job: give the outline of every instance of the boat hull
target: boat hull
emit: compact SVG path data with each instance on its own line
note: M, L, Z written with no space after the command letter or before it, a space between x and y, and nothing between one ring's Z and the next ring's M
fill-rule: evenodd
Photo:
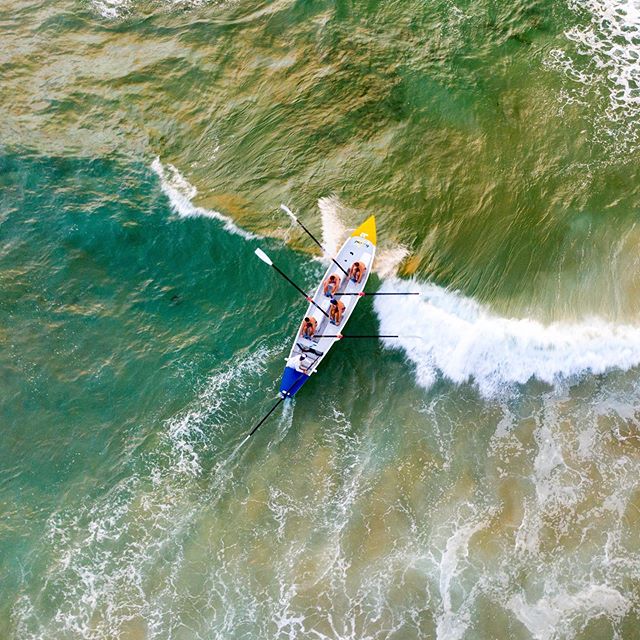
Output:
M309 378L311 374L316 372L319 365L335 342L353 312L370 274L376 250L376 239L375 220L373 215L349 237L335 257L335 261L348 272L354 261L359 261L366 266L366 271L360 282L355 283L345 276L339 267L332 263L327 270L321 282L312 298L314 302L328 313L329 309L329 298L324 295L323 284L328 277L333 274L337 275L341 281L340 287L336 295L345 305L343 319L339 326L331 324L323 313L313 304L308 305L305 316L313 316L317 322L317 334L320 338L307 339L300 335L300 328L293 343L280 386L280 394L284 397L293 397ZM288 365L303 353L306 357L307 366L303 371Z
M283 397L293 397L302 387L309 378L309 375L290 367L285 367L280 386L280 395Z

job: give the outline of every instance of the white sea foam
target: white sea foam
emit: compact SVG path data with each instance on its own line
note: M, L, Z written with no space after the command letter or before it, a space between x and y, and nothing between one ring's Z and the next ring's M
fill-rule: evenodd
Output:
M175 631L176 613L174 606L182 598L175 585L185 565L184 536L203 509L203 502L210 506L224 493L220 484L228 481L230 474L210 483L211 494L204 501L193 478L201 472L198 452L213 445L212 433L238 399L263 371L265 364L281 347L262 347L212 374L190 407L165 424L165 433L160 445L145 453L142 473L132 473L117 482L103 495L94 500L76 503L72 509L54 513L49 519L41 552L49 560L47 578L33 585L25 583L26 592L19 597L11 610L17 636L28 640L59 637L89 638L100 640L136 635L130 628L132 622L145 629L145 637L171 637ZM42 597L55 599L56 609L44 613L39 601ZM225 455L222 464L230 459Z
M495 315L472 300L435 285L389 279L383 285L380 291L397 292L420 291L421 296L378 296L375 305L382 334L399 334L402 338L385 340L387 347L401 347L415 365L418 383L429 389L440 375L456 383L474 382L484 396L494 395L515 384L523 384L534 378L552 385L564 381L569 381L585 373L600 374L613 369L626 370L640 364L640 327L611 324L595 319L573 324L565 323L543 324L534 320L506 318Z
M597 124L596 130L609 131L609 122L635 123L640 106L640 6L636 0L569 0L569 5L578 15L590 17L589 23L574 26L565 32L566 38L575 45L575 52L559 48L551 51L545 63L566 76L571 82L560 98L567 103L581 102L587 105L590 94L596 93L603 100L604 116ZM635 125L633 131L625 130L625 137L636 137Z
M461 563L468 558L470 541L474 534L486 526L487 522L483 521L477 522L470 521L457 527L447 541L439 563L439 587L442 604L442 614L437 616L437 623L436 632L438 640L462 640L470 621L473 597L456 606L453 597L453 586L462 570Z
M574 637L573 627L579 622L603 615L613 620L620 620L626 613L631 605L630 601L617 590L605 584L591 584L575 594L560 590L556 585L544 585L552 595L544 595L536 602L530 605L521 594L514 595L508 602L508 607L529 631L535 640L550 640L560 637Z
M636 0L573 0L570 4L576 11L588 10L592 16L592 25L585 27L574 27L566 32L566 36L577 44L579 53L590 57L597 68L606 72L610 85L609 96L612 108L640 107L640 89L638 82L640 75L640 6Z
M224 229L230 233L238 235L246 239L254 239L259 237L237 226L230 217L224 215L219 212L194 205L192 201L197 194L197 188L188 182L175 166L169 164L165 167L157 157L150 166L160 179L161 188L167 197L174 212L181 217L205 217L214 219L223 223Z
M115 19L122 16L129 10L130 6L129 0L94 0L92 4L95 10L103 17L109 19Z
M124 17L136 6L134 0L93 0L92 5L95 11L105 18L113 20ZM219 0L165 0L162 4L166 6L183 7L196 7L215 2L219 2Z

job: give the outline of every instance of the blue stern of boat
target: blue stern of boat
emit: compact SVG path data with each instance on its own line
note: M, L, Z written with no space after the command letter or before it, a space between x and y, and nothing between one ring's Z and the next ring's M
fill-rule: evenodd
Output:
M309 378L309 376L290 367L285 367L280 386L280 394L284 397L293 397Z

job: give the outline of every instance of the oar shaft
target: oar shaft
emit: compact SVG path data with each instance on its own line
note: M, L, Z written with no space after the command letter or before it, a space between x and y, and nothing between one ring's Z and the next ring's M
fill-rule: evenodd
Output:
M339 292L334 295L351 296L358 296L362 297L369 296L389 296L412 295L420 295L420 292L371 292L373 293L365 292L351 292L339 293Z
M314 335L313 338L327 338L350 339L361 339L384 338L399 338L399 335L387 335L383 334L377 335L348 335L340 334L330 335L324 334L322 335Z
M305 297L306 300L312 304L324 314L328 318L330 317L325 310L321 307L303 290L293 281L280 269L274 264L270 265L288 282Z
M251 437L258 429L270 416L281 403L285 399L282 397L278 399L278 400L269 411L255 426L250 432L248 437Z
M325 254L325 255L329 256L333 263L348 277L348 272L331 256L320 242L316 238L296 216L287 208L283 206L284 210L292 217L307 234Z

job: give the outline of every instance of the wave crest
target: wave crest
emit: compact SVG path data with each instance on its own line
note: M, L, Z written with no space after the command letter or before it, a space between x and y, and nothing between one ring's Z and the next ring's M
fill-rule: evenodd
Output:
M157 174L160 180L160 187L169 200L172 210L181 217L205 217L215 219L222 222L225 230L233 234L238 235L246 239L254 239L258 236L237 226L230 217L224 215L219 212L194 205L192 201L197 194L197 188L189 183L176 167L170 164L165 168L158 157L151 164L152 170Z
M382 334L401 334L402 338L384 340L387 347L403 349L410 360L415 364L418 384L429 389L440 375L458 384L473 382L484 396L494 396L517 384L523 384L534 378L552 385L575 378L585 373L600 374L613 369L627 370L640 364L640 327L607 323L598 319L591 319L578 323L555 323L546 325L530 319L503 318L493 314L471 299L434 285L391 279L384 282L381 291L394 292L421 291L421 296L379 296L374 303Z

